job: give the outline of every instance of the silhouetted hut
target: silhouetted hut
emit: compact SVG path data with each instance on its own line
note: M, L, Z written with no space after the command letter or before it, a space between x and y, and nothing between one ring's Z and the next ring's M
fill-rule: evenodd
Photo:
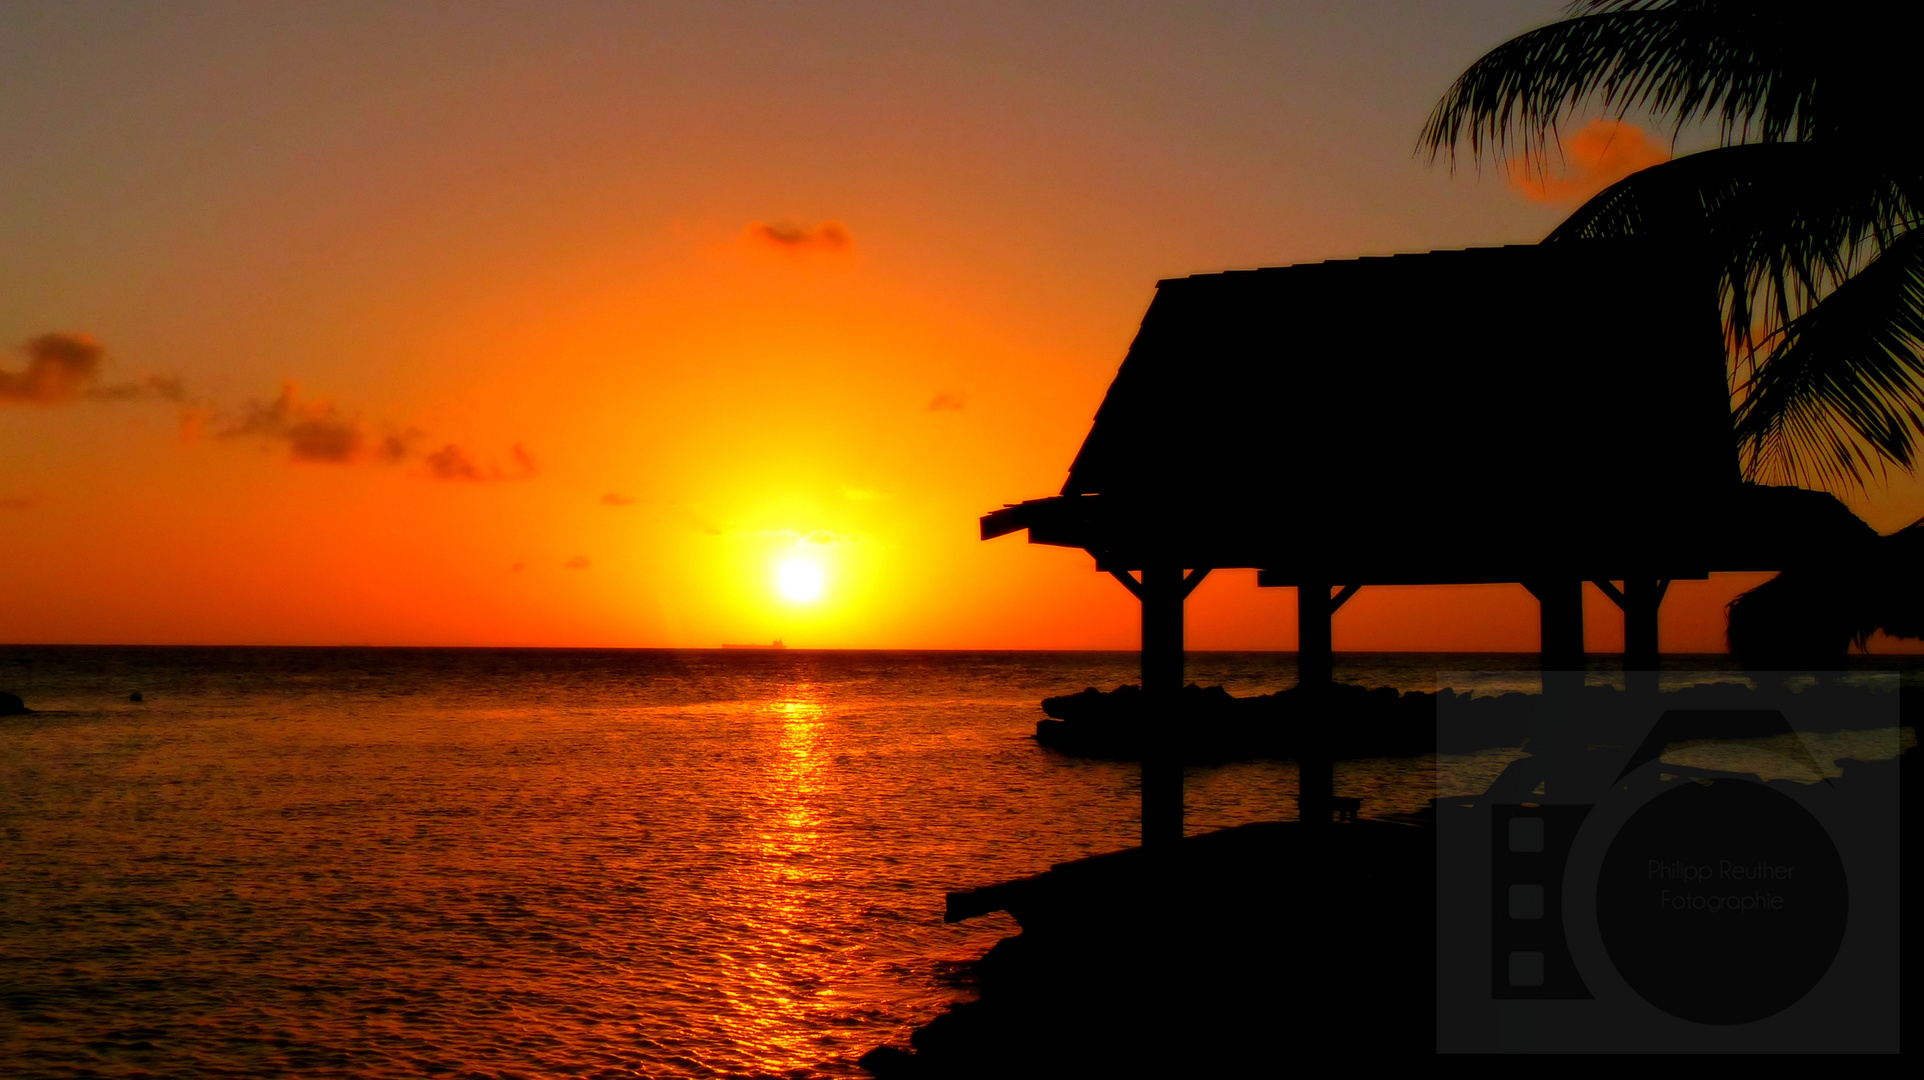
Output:
M1720 570L1779 569L1765 549L1732 549L1728 533L1742 487L1733 445L1723 341L1714 296L1687 266L1630 242L1432 252L1203 275L1162 281L1058 496L1012 504L981 519L984 540L1027 529L1030 542L1084 549L1142 602L1142 686L1153 718L1143 770L1143 841L1151 846L1182 837L1181 769L1172 744L1183 671L1183 601L1210 569L1257 568L1259 585L1298 588L1302 686L1312 690L1331 681L1331 615L1360 586L1520 582L1540 601L1544 671L1582 671L1582 582L1593 581L1625 609L1627 667L1655 670L1658 608L1667 582ZM1303 820L1327 820L1331 765L1312 752L1302 758Z

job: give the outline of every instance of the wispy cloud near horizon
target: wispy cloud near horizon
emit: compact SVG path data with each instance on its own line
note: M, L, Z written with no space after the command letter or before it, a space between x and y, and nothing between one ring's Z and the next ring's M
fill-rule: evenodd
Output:
M101 343L89 334L73 332L49 332L30 338L18 347L26 362L19 372L0 369L0 404L57 405L85 399L115 401L154 399L182 402L187 399L184 384L178 377L150 375L133 382L101 386L97 385L108 357Z
M537 463L530 452L520 443L513 444L507 452L514 463L514 471L503 470L499 465L478 461L473 453L458 444L446 444L439 450L423 456L430 474L436 479L464 482L494 482L532 477L539 471Z
M289 461L341 465L363 463L401 465L418 457L432 479L461 482L488 482L534 476L538 471L537 461L522 443L512 444L507 453L514 463L512 472L478 458L476 454L458 443L444 443L439 450L419 454L414 447L428 436L420 428L381 424L378 431L327 399L302 399L298 384L288 380L272 402L251 402L236 419L203 408L183 410L183 437L191 442L198 431L213 424L216 437L224 439L254 439L286 446Z
M834 252L843 251L853 247L853 238L844 224L834 220L823 221L813 226L804 226L784 219L773 223L756 222L750 225L745 235L754 243L780 250Z
M223 439L257 438L286 444L291 460L308 462L345 463L361 459L369 441L360 420L343 414L330 400L301 401L297 383L285 381L278 396L270 402L251 402L238 419L227 421L215 434ZM405 440L396 435L394 443L386 445L388 461L405 457Z
M26 359L25 368L18 373L0 370L0 402L24 404L53 404L78 399L98 377L105 351L96 340L85 334L55 332L38 335L23 343L20 348Z

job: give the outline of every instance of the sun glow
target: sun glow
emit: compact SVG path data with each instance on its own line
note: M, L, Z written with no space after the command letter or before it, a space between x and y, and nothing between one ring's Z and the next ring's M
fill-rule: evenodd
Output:
M796 602L809 602L818 599L822 595L824 581L821 569L813 563L800 559L792 559L782 563L778 569L777 580L778 590L784 598Z

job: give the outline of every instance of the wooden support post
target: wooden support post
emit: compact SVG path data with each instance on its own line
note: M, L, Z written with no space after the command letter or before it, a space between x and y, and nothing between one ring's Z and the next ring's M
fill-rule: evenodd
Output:
M1535 579L1524 584L1540 603L1540 661L1545 694L1572 692L1581 687L1584 667L1583 614L1583 580L1578 578Z
M1298 584L1298 712L1299 822L1327 827L1331 822L1330 801L1333 797L1333 763L1321 739L1332 718L1329 714L1329 701L1334 680L1332 618L1334 609L1328 583L1306 582Z
M1305 583L1298 587L1298 669L1300 686L1323 688L1333 683L1333 635L1329 585L1324 583Z
M1660 658L1658 620L1660 605L1670 581L1633 577L1625 579L1621 591L1609 580L1596 580L1592 583L1619 607L1624 617L1624 637L1623 664L1626 675L1626 688L1632 692L1655 693L1657 688L1656 674Z
M1181 751L1181 695L1184 683L1184 575L1181 566L1144 567L1141 577L1141 682L1145 715L1142 767L1142 844L1145 849L1173 846L1183 838L1183 781Z
M1579 578L1536 579L1523 584L1539 600L1542 695L1536 703L1536 717L1530 735L1533 756L1542 759L1544 795L1554 797L1569 795L1564 781L1573 774L1574 758L1582 754L1584 742L1578 698L1584 683L1583 580Z
M1623 590L1624 640L1624 668L1626 675L1626 688L1632 693L1654 693L1657 688L1656 672L1659 664L1659 608L1666 583L1646 577L1625 578Z

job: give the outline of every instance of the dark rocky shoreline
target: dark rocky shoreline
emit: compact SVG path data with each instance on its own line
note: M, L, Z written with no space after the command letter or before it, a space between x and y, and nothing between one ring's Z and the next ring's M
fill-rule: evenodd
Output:
M1433 825L1367 820L1344 824L1259 823L1191 837L1160 857L1135 848L1057 866L1040 875L949 894L949 922L1001 909L1014 916L1023 930L993 947L973 968L980 994L912 1033L909 1047L877 1047L860 1064L882 1080L929 1080L989 1076L1213 1076L1273 1074L1334 1052L1346 1058L1433 1057L1437 1048L1436 835ZM1184 705L1215 728L1186 748L1192 760L1226 760L1230 750L1287 756L1288 692L1249 700L1191 686ZM1037 740L1110 756L1125 757L1140 693L1130 686L1106 695L1094 690L1050 700ZM1726 738L1773 733L1761 720L1772 693L1724 683L1665 694L1665 703L1695 718L1695 735ZM1434 746L1436 697L1346 688L1339 698L1360 715L1390 716L1391 735L1340 743L1355 754ZM1897 793L1901 859L1908 864L1923 829L1914 749L1891 761L1840 761L1840 785L1868 782ZM1537 698L1516 693L1488 699L1472 726L1446 735L1443 746L1516 746L1525 738ZM1915 947L1900 937L1902 979L1916 987ZM1912 723L1924 698L1901 690L1899 723ZM1803 691L1855 700L1868 691L1831 686ZM1912 1012L1899 1005L1908 1037Z
M1306 1031L1318 1046L1343 1041L1381 1055L1428 1055L1434 1046L1430 975L1435 947L1429 829L1381 821L1312 830L1287 822L1257 824L1189 838L1160 865L1134 849L1063 865L1032 878L950 896L950 921L988 910L1008 910L1024 931L999 943L976 965L980 999L956 1006L913 1034L910 1050L892 1047L870 1052L861 1064L883 1080L999 1076L1199 1076L1269 1074L1285 1067Z

